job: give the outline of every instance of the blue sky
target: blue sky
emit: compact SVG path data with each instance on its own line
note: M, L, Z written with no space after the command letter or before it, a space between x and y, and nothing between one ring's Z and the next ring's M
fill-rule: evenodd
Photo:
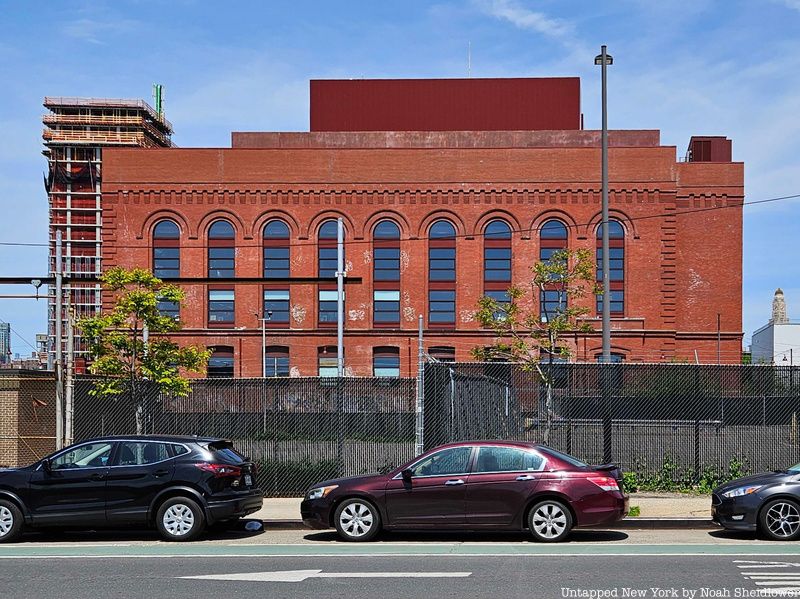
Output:
M554 0L521 0L334 2L217 2L185 0L73 1L69 2L0 0L5 29L0 41L0 133L0 242L47 242L47 204L42 182L41 130L42 98L47 95L145 98L149 102L152 82L165 85L165 108L179 146L229 146L231 130L308 130L308 80L312 78L459 77L467 75L467 46L472 45L472 77L580 76L586 128L599 128L599 73L592 60L603 42L616 60L609 73L610 128L661 128L663 144L674 145L682 156L691 135L721 134L733 138L734 160L745 161L747 201L800 193L800 0L718 1L627 0L606 2ZM745 208L744 257L744 325L746 345L753 330L767 322L774 288L784 288L790 317L800 318L800 255L797 242L800 199ZM46 302L4 299L0 301L0 319L12 322L14 352L27 353L36 333L45 330ZM0 246L0 276L46 273L45 248ZM21 293L23 288L0 288L0 293Z

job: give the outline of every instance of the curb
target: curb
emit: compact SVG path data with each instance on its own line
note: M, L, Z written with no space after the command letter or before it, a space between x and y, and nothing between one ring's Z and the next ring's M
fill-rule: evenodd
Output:
M611 525L604 525L583 528L584 530L593 529L613 530L622 529L695 529L702 530L720 528L710 518L688 517L672 517L652 518L634 517L624 519ZM302 520L290 519L273 520L262 520L265 530L312 530L304 525Z

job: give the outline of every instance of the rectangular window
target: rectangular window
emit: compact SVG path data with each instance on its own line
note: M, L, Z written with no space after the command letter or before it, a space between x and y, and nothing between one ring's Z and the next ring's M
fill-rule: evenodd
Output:
M400 377L400 363L399 348L376 348L373 352L373 376L378 377Z
M268 289L264 291L263 312L264 318L267 318L267 324L272 323L282 323L284 324L289 322L290 306L290 294L288 289Z
M176 247L154 247L154 263L153 267L155 276L161 279L175 278L179 277L179 255L180 249Z
M507 291L502 291L490 290L485 292L485 295L495 300L499 305L498 307L505 306L510 303L510 298ZM495 313L495 319L499 319L505 317L505 312L502 310L497 310Z
M332 247L319 247L319 277L328 277L332 278L336 276L337 262L337 249L335 245Z
M235 319L235 313L234 309L235 301L234 290L209 290L208 301L208 317L209 323L233 323Z
M509 282L511 279L511 248L494 248L488 247L484 249L484 278L486 282Z
M290 270L289 247L263 247L264 273L264 278L276 278L289 277Z
M220 350L214 350L208 362L207 369L207 376L210 378L232 378L234 375L234 357L232 349L224 349Z
M610 281L624 281L624 248L620 247L613 247L609 249L609 277ZM602 267L602 249L598 247L596 251L597 267L597 280L602 281L603 272Z
M399 324L400 320L400 291L384 290L374 290L374 297L373 308L374 322L376 325L385 324Z
M288 377L290 374L289 347L273 347L267 349L265 354L266 358L265 371L265 377Z
M209 278L234 278L235 248L231 247L210 247L208 250L208 274Z
M546 290L541 293L540 302L541 321L545 322L557 316L562 311L565 306L564 300L558 290Z
M318 295L319 299L318 306L318 318L319 324L336 324L338 320L337 315L337 290L319 290Z
M455 268L456 248L437 248L433 247L429 249L429 281L455 281Z
M320 377L335 377L338 375L337 352L337 347L328 347L326 348L321 348L318 352L318 373Z
M384 248L376 247L374 250L374 281L400 281L400 248Z
M624 314L624 290L610 290L610 310L611 314ZM598 294L596 297L596 309L598 314L602 314L603 296Z
M455 290L429 290L429 324L455 324Z
M448 362L450 363L455 362L455 348L450 346L435 346L428 349L428 354L437 361L442 362Z
M175 320L179 320L180 314L180 306L178 302L168 301L162 300L158 300L157 307L158 310L162 316L169 316Z

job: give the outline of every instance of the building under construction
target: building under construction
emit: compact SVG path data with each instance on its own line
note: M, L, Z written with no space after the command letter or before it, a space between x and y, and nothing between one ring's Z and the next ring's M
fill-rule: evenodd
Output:
M61 332L65 331L67 315L71 309L77 318L96 314L101 306L100 287L96 280L84 283L74 282L75 278L96 279L101 273L102 237L102 213L101 196L103 147L171 147L172 125L165 119L162 111L160 86L156 86L156 108L141 100L51 97L44 98L44 106L48 111L43 117L44 154L49 162L45 183L49 204L49 271L51 276L57 272L57 236L61 234L61 271L65 277L74 279L64 285L62 315L56 315L56 288L51 288L49 294L48 328L50 353L54 356L57 321L61 322ZM79 336L75 340L75 354L79 359L85 356L86 349ZM67 340L64 333L60 339Z

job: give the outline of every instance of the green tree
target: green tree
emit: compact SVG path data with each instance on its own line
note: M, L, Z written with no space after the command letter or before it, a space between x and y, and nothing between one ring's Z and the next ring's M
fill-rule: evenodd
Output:
M495 340L491 346L473 348L472 353L475 358L483 361L502 360L520 363L523 369L536 372L546 389L546 424L543 439L546 444L549 440L553 416L553 359L568 360L573 355L570 346L565 340L565 336L576 331L586 332L593 330L590 325L580 320L591 311L580 298L603 293L595 280L595 268L592 252L586 249L555 251L549 260L536 262L531 268L532 280L525 286L512 284L508 291L508 302L501 302L485 295L479 301L476 317L480 325L495 332ZM551 302L539 301L547 291Z
M210 353L205 349L189 346L181 347L167 336L181 329L180 323L172 317L161 313L158 308L159 301L180 303L184 298L184 291L175 285L166 284L145 269L126 270L115 266L101 276L104 292L113 296L113 308L95 316L82 319L78 324L88 345L91 361L90 372L101 377L96 383L93 393L105 397L115 397L129 391L136 407L137 433L143 430L143 400L140 390L145 380L161 392L181 396L188 395L190 388L185 372L204 373Z

